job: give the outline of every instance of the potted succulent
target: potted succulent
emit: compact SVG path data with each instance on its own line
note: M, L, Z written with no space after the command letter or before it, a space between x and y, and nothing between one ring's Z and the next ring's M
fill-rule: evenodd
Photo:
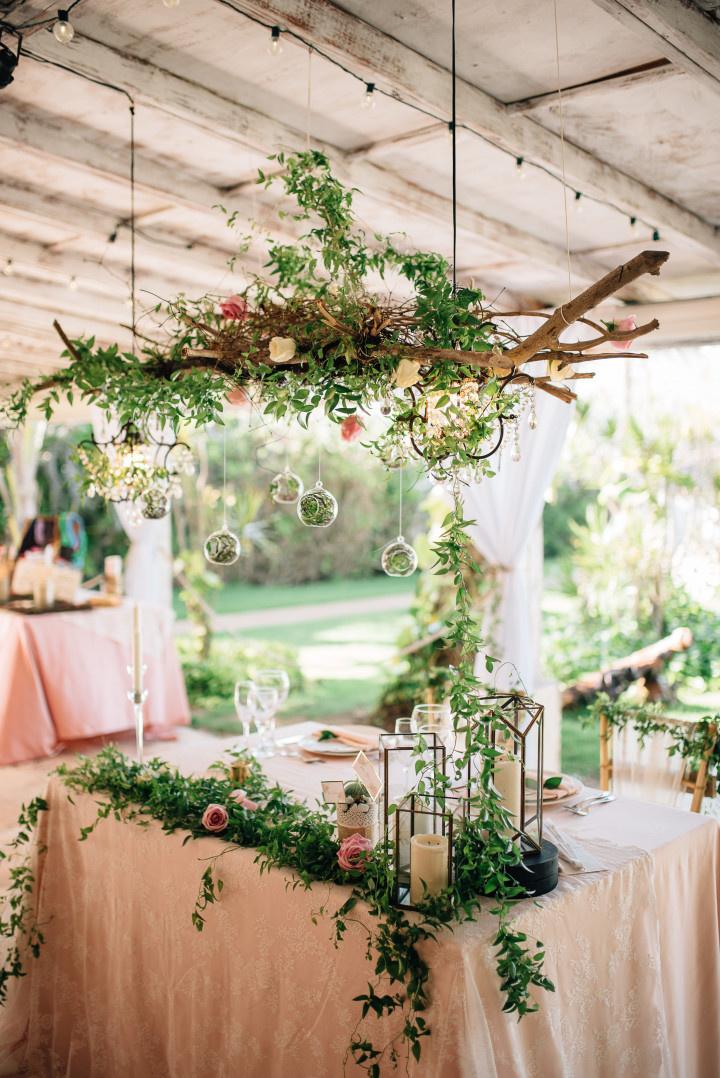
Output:
M340 841L354 834L360 834L367 838L375 844L378 840L379 830L379 807L378 802L372 800L365 786L358 779L345 782L344 786L345 802L337 802L337 817L338 837Z

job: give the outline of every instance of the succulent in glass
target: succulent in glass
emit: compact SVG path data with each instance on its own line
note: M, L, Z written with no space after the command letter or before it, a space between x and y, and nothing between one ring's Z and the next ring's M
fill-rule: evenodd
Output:
M344 782L344 791L347 805L367 803L370 799L369 793L363 783L356 779Z
M212 533L208 537L204 545L204 555L208 562L215 565L233 565L241 555L241 542L238 536L232 532L224 525L223 528Z
M390 543L382 551L381 562L383 570L388 576L403 577L411 575L417 568L418 560L417 555L413 547L405 541L404 536L400 535Z
M170 510L171 504L171 498L166 490L159 488L152 488L143 495L141 500L140 511L143 518L151 520L155 520L165 518Z
M301 522L307 526L321 528L328 527L335 521L338 511L338 503L332 494L324 488L322 482L318 480L315 486L301 496L298 502L297 515Z
M286 468L271 480L269 490L273 501L278 504L295 504L302 495L304 490L304 485L299 476Z

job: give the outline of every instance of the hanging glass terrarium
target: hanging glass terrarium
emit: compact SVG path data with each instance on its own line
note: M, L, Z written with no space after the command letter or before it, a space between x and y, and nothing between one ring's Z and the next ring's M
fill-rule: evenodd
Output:
M304 484L300 478L287 467L271 480L269 491L273 501L278 504L295 504L302 495L304 490Z
M297 515L301 522L309 527L324 528L333 524L337 516L338 510L338 504L334 496L324 488L322 483L319 479L313 488L303 494L298 501Z
M225 566L234 564L240 557L242 550L241 539L224 524L222 528L211 533L206 540L204 546L204 554L207 561L214 565Z
M389 543L383 550L381 558L381 564L384 572L390 577L406 577L415 572L418 562L417 554L412 546L406 542L401 534L396 539Z

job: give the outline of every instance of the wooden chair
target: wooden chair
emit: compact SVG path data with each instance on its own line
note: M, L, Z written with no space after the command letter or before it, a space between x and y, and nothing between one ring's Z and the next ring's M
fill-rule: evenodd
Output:
M712 739L699 765L696 773L689 775L687 767L682 780L682 789L692 794L692 798L690 811L697 813L702 811L702 802L707 790L711 787L711 797L715 792L714 779L708 775L709 764L717 744L718 732L715 727L711 727ZM600 746L600 789L606 791L611 789L613 774L613 729L606 716L601 713L599 730ZM690 720L679 718L668 718L668 723L674 725L692 725Z

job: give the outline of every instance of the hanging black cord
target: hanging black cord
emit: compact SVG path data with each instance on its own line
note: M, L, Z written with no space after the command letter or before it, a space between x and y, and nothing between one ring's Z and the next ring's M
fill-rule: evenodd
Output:
M452 117L451 124L452 146L452 288L454 296L457 290L456 264L457 248L457 157L456 134L456 22L455 14L456 0L451 0L452 76Z
M135 248L136 244L135 211L135 106L132 100L129 106L130 120L130 227L131 247L130 268L131 290L131 310L133 345L133 352L136 352L136 253Z

